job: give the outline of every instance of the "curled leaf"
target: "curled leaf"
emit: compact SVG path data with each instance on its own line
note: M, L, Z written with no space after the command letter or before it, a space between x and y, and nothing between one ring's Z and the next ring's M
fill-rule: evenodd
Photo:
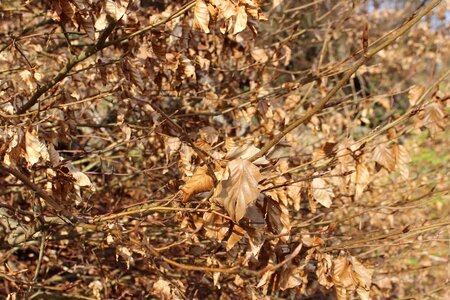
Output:
M209 191L214 187L214 183L212 178L208 175L208 171L207 166L202 166L197 169L194 174L186 183L181 189L184 194L183 199L183 203L188 202L192 196L198 193Z

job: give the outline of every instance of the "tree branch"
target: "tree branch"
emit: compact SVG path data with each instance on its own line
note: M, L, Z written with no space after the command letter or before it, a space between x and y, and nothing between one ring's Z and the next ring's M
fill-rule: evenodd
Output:
M300 125L306 122L323 108L327 103L348 81L355 72L371 58L377 53L393 43L394 41L405 33L413 26L424 16L428 13L442 1L440 0L434 0L427 6L426 6L422 12L418 14L400 27L395 31L383 42L377 46L373 45L355 64L352 68L345 73L343 77L329 93L322 99L321 99L317 105L309 109L304 115L290 123L285 129L262 147L261 150L249 159L250 161L254 161L263 156L285 136L294 129Z
M110 42L106 42L107 37L111 34L117 23L117 21L113 22L104 30L96 44L90 47L68 62L65 67L58 72L52 79L36 91L30 99L23 106L18 109L17 114L22 114L35 105L41 96L52 88L67 76L71 69L79 63L90 57L99 51L112 45L117 44L125 40L129 40L150 30L156 27L166 23L187 11L195 5L196 1L191 1L175 13L163 20L143 28L135 32L123 36Z

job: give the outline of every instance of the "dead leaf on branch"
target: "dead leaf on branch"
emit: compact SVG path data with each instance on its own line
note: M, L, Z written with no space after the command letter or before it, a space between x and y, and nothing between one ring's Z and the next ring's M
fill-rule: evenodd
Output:
M251 163L250 161L241 159L236 159L229 162L227 166L228 178L219 182L216 192L215 198L222 202L230 217L237 223L243 218L249 206L255 202L260 192L258 187L258 183L262 178L258 167Z
M213 212L206 212L203 216L203 220L204 224L203 225L206 232L206 237L217 239L218 241L222 241L229 229L229 223L225 218L218 214ZM212 209L217 209L214 204L211 208Z
M373 160L385 168L389 171L393 171L395 168L395 158L393 154L391 149L390 149L384 144L380 144L376 146L376 147L373 151Z
M422 125L428 128L432 137L438 132L444 130L446 126L445 119L446 115L445 108L441 106L439 102L434 102L427 105L424 110L424 116L422 121Z
M41 157L44 161L49 159L49 154L47 148L43 142L39 141L39 139L35 130L30 130L32 131L27 130L25 134L25 147L26 152L25 157L30 166L31 166L38 162Z
M247 14L245 8L245 6L239 6L237 9L237 13L235 17L236 18L235 20L233 34L237 34L244 30L247 26Z
M407 180L409 177L409 169L408 164L410 160L410 157L408 152L405 146L396 144L394 144L393 147L393 151L396 161L396 168L400 173L403 178L403 179Z
M356 167L356 171L355 176L356 176L355 180L356 184L355 194L355 198L358 199L360 198L365 188L366 188L370 181L370 174L368 168L361 163L358 163Z
M365 267L354 257L346 254L341 253L338 258L334 259L333 261L332 280L336 288L337 295L339 300L344 300L348 298L348 295L356 290L362 300L369 299L369 291L371 284L373 270Z
M194 8L194 21L193 25L194 29L199 29L206 33L210 32L208 25L209 26L210 17L207 5L206 4L203 0L197 0L196 4Z
M197 169L194 174L186 183L181 189L184 193L183 198L183 203L188 202L193 195L203 192L207 192L214 188L214 182L210 175L208 175L208 169L206 165L198 168Z
M235 225L234 227L233 225L232 233L229 238L227 242L226 249L228 253L240 240L241 240L245 233L245 231L242 227Z
M289 239L289 235L291 227L288 208L282 204L275 201L269 197L265 197L265 205L266 211L264 215L269 229L272 233L276 235L280 235L280 239L284 242L287 242Z
M334 197L334 194L331 187L321 178L314 178L311 185L314 199L322 205L328 208L331 207L332 201L332 197Z
M411 106L415 105L420 98L423 94L426 88L420 85L413 85L408 92L408 99Z

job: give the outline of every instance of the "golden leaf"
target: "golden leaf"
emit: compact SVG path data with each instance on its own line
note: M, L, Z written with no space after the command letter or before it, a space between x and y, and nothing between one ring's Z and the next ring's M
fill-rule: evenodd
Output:
M314 178L312 181L312 185L313 195L314 199L322 205L328 208L331 207L332 201L332 197L334 197L334 194L331 187L327 186L326 182L321 178Z
M370 181L370 174L368 168L359 162L356 167L356 176L355 180L356 184L355 197L357 200L361 196L364 190L369 183Z
M40 142L36 134L35 130L29 131L28 129L25 134L25 149L26 151L25 158L30 166L31 166L38 162L41 157L44 160L49 160L49 154L47 148L44 143Z
M408 92L408 99L411 106L414 106L423 94L426 88L420 85L413 85Z
M234 25L234 29L233 34L236 34L244 30L247 26L247 14L245 10L245 6L239 6L237 9L236 19Z
M209 191L214 187L214 183L212 178L208 174L208 170L207 166L203 166L196 169L194 174L186 183L181 189L184 194L183 199L183 203L188 202L192 196L198 193Z
M379 144L373 151L373 157L374 161L386 168L387 170L392 171L395 169L395 158L391 150L384 144Z
M410 160L410 157L408 152L405 146L396 144L394 145L393 146L393 152L395 157L396 163L396 167L399 171L403 179L407 180L409 177L409 169L408 164Z
M258 168L248 160L236 159L229 162L227 166L228 178L225 180L220 181L217 189L215 198L219 200L223 201L225 208L230 216L235 222L239 222L245 214L248 207L255 202L260 192L258 186L258 182L261 178L261 176Z
M208 33L210 32L208 25L209 25L210 17L207 5L206 4L203 0L197 0L196 4L194 8L194 21L193 25L194 29L201 29L203 32Z

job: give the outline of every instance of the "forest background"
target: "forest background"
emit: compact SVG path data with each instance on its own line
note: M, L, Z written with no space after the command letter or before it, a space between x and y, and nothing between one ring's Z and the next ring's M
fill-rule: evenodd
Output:
M0 297L10 299L449 299L448 276L450 225L449 185L450 13L450 1L316 0L199 0L193 1L139 0L78 0L24 1L4 0L0 2Z

